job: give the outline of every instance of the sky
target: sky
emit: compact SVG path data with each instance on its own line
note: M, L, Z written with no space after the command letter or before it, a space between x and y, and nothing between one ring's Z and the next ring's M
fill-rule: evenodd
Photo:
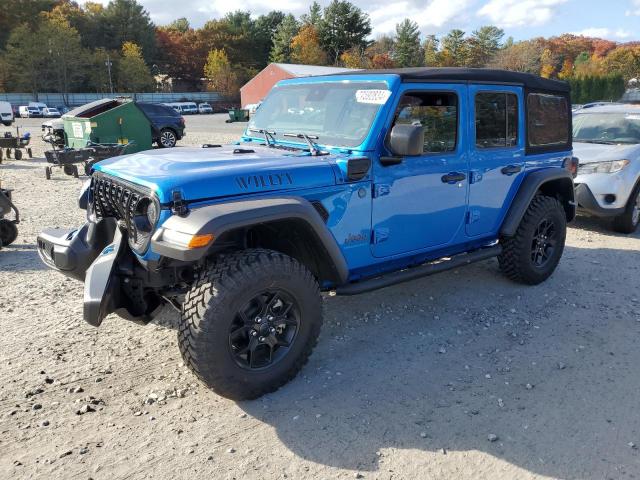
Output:
M547 37L565 33L581 34L623 42L640 39L640 0L350 0L369 14L373 29L373 37L393 32L396 24L405 18L410 18L419 24L422 34L444 34L454 27L470 32L482 25L495 25L505 29L506 37L512 36L516 41L541 36ZM137 0L146 8L156 25L167 24L179 17L186 17L193 27L200 27L208 20L220 17L237 9L248 10L255 16L276 9L298 16L307 11L311 1L295 0L244 0L241 4L227 0L183 0L176 9L176 0ZM319 4L326 6L331 0L320 0ZM107 5L109 0L98 0Z

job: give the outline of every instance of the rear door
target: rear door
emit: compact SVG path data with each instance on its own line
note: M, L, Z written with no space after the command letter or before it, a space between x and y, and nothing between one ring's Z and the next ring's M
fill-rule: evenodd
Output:
M514 86L469 85L469 101L472 118L470 125L469 160L470 168L469 203L466 225L467 236L473 237L492 234L496 232L524 175L525 154L524 131L524 104L522 87Z
M466 131L467 85L423 84L416 83L403 85L388 130L396 123L421 124L425 129L423 155L402 158L400 164L385 166L379 163L375 165L375 177L372 222L374 230L372 250L375 257L383 257L442 247L450 243L459 231L463 230L466 206L468 168Z

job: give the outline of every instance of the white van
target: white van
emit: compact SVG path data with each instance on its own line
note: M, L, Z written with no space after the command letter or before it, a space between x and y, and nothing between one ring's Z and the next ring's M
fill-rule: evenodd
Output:
M179 103L166 103L162 105L164 105L172 108L177 112L181 114L183 114L182 105Z
M27 118L40 117L42 116L40 111L37 107L29 106L20 106L19 109L19 114L21 118Z
M14 121L14 117L12 107L9 102L0 101L0 120L2 124L6 126L10 126Z
M182 113L185 114L197 114L198 112L198 108L195 102L181 102L180 104L182 109Z
M48 107L47 106L45 103L39 102L29 102L28 107L32 107L37 108L40 114L42 115L44 110Z

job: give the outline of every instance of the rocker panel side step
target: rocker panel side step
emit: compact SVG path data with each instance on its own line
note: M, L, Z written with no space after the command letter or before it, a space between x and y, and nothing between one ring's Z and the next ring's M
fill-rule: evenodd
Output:
M459 254L448 259L442 259L412 267L402 270L393 272L380 276L340 286L336 290L336 295L354 295L368 292L427 276L498 256L502 250L502 246L498 244L493 246L483 248L466 253Z

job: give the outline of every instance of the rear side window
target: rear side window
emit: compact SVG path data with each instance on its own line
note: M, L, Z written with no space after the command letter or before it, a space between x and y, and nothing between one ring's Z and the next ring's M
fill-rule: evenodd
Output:
M475 100L475 119L476 147L480 149L514 147L518 142L518 99L515 94L505 93L483 92L477 94Z
M403 95L398 106L395 123L402 124L422 125L424 129L424 153L437 153L450 152L456 150L458 123L458 99L456 94L442 92L413 92Z
M569 144L569 109L566 97L557 95L537 93L530 93L527 97L527 114L528 146L536 148L546 148L561 147Z

